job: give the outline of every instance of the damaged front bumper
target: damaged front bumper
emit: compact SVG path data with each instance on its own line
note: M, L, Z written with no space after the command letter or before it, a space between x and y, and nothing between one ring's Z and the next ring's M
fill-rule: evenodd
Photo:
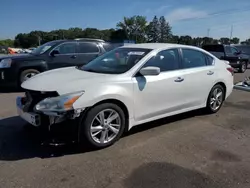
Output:
M55 124L60 123L68 119L75 119L75 118L80 116L80 114L84 111L84 107L83 109L79 109L62 112L56 112L50 111L42 112L36 111L38 112L25 112L24 109L24 105L22 102L23 97L17 97L16 100L16 106L18 115L23 119L29 123L37 127L42 125L43 123L42 119L47 118L48 121L46 122L48 126Z
M43 139L42 144L58 146L63 145L67 142L75 142L79 139L77 137L78 133L77 130L78 132L77 124L75 124L74 119L75 119L81 115L81 113L86 109L74 109L69 111L61 112L45 111L47 112L31 111L33 112L27 111L25 109L25 104L23 101L23 97L17 97L16 100L16 106L18 115L27 122L35 127L39 128L39 133L40 137L42 134L44 141Z

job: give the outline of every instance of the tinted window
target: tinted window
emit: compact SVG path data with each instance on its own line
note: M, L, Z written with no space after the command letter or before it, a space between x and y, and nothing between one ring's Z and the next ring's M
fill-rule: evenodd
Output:
M98 53L99 51L99 49L95 43L85 43L81 42L83 43L79 43L78 48L78 53Z
M188 49L182 49L183 57L183 68L194 68L199 67L206 66L206 59L205 54L204 54L201 52L196 50Z
M236 46L236 48L240 50L244 53L250 54L250 46Z
M224 49L222 45L204 45L202 48L207 51L216 52L224 52Z
M71 54L76 52L76 43L71 42L73 43L66 43L62 44L55 48L55 50L58 50L60 54Z
M238 52L239 51L235 48L231 47L231 51L233 54Z
M155 56L153 57L145 63L143 67L152 66L159 67L161 71L162 72L166 71L177 70L179 67L179 54L177 49L172 49L174 50L165 50L160 52Z
M227 54L231 54L232 53L231 48L232 47L226 46L225 47L225 53Z
M214 58L209 55L206 55L207 59L207 65L213 65L214 61Z

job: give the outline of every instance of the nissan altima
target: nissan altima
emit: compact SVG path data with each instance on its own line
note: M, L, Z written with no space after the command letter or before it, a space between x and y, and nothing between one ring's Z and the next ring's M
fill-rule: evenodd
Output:
M231 93L233 88L233 69L227 61L220 60L208 52L196 47L175 44L153 43L145 44L134 44L117 48L96 58L86 65L82 66L56 69L39 74L22 83L22 87L25 91L25 96L16 98L17 111L19 115L30 124L36 127L41 127L49 132L54 127L61 128L60 123L67 122L65 126L69 129L74 127L76 140L81 143L87 144L95 148L103 148L114 144L122 135L125 131L129 131L134 126L169 116L178 114L197 109L206 109L207 112L214 113L218 112L224 102Z

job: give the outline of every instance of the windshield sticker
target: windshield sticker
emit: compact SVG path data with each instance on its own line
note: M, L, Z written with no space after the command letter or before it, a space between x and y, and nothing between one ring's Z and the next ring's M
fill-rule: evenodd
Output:
M128 55L142 55L146 52L134 51L133 52L129 52Z

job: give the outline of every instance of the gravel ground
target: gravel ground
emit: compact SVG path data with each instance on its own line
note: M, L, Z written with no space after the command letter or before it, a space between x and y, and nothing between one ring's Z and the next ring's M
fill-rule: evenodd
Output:
M36 188L59 187L90 188L94 187L101 188L164 188L237 188L250 188L250 180L250 93L235 90L216 115L203 115L198 111L187 113L136 127L126 136L113 146L100 151L90 151L84 148L80 149L72 146L56 149L44 148L36 144L34 136L26 133L22 130L23 121L16 116L15 107L15 98L20 93L0 93L0 103L2 107L0 114L0 157L0 188L29 187ZM235 80L239 81L246 75L250 75L250 70L244 74L235 74Z

